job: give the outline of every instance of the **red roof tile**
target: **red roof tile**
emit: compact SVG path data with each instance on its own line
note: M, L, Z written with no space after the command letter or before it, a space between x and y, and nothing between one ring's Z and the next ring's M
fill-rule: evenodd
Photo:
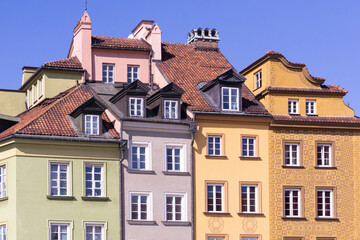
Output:
M80 105L88 100L93 96L84 84L76 86L66 91L61 93L54 98L46 99L28 111L17 116L21 118L20 122L14 125L0 134L0 139L14 134L43 135L75 137L78 136L70 122L67 115L69 114ZM118 138L119 136L112 125L105 113L102 115L103 122L112 136Z
M50 62L43 63L42 66L42 67L49 68L53 68L70 69L74 69L83 70L82 67L82 65L78 58L75 56L73 57L67 58Z
M273 120L276 122L274 123L279 122L283 123L288 122L295 123L295 122L303 124L332 124L351 125L360 125L360 118L356 117L346 117L318 116L310 116L290 115L273 115Z
M148 51L152 50L152 48L150 44L143 40L132 38L117 38L113 37L97 36L92 36L92 47L95 48L117 49L128 49L139 50Z
M201 111L210 112L214 111L201 94L195 87L201 82L207 82L212 80L224 72L233 67L218 49L200 49L192 44L170 43L162 43L162 62L157 64L157 65L168 80L175 83L185 91L182 98L185 102L189 104L190 109L194 111ZM247 87L243 84L243 108L245 112L266 114L267 112L261 103L255 100L254 96Z

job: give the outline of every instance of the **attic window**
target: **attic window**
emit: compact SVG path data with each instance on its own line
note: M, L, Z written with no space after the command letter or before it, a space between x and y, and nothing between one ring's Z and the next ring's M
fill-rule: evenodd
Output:
M165 100L164 103L164 118L173 119L177 119L178 117L178 101L170 100Z
M254 74L255 84L255 89L257 89L261 87L262 85L262 70L259 71Z
M129 101L130 116L143 116L143 99L141 98L130 98Z
M239 90L238 88L222 87L222 110L229 111L238 111L239 109Z
M85 115L85 133L89 135L99 135L99 116L97 115Z

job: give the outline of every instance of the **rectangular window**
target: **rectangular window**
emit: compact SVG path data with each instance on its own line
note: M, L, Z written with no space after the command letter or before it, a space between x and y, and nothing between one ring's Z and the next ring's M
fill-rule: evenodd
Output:
M317 215L320 219L322 217L326 218L333 217L333 190L331 189L317 189Z
M128 66L127 69L127 82L130 83L131 83L139 79L139 66Z
M36 82L33 86L34 96L35 94L34 99L34 101L37 101L38 99L38 87Z
M99 135L99 116L97 115L85 115L85 133L91 135Z
M185 221L185 199L184 195L180 195L166 194L166 221Z
M104 225L102 224L85 224L85 239L88 240L104 240Z
M6 240L7 238L6 233L7 235L6 225L0 225L0 240Z
M232 111L236 111L239 110L239 89L237 88L222 87L222 110Z
M291 114L298 114L298 100L289 100L288 103L288 113Z
M255 89L257 89L261 87L262 85L262 70L259 71L254 74L255 84Z
M285 189L284 192L284 216L287 217L299 217L301 216L300 209L300 196L301 190L299 189Z
M309 115L315 115L316 113L316 101L312 100L306 100L306 114Z
M69 195L69 164L65 163L50 163L50 195L55 196L65 196Z
M2 165L1 167L0 165L0 198L5 198L7 195L6 188L7 184L6 171L6 165Z
M164 118L173 119L177 119L178 117L178 101L170 100L165 100L164 103Z
M130 195L131 201L131 220L151 220L150 213L151 209L150 208L150 195L145 193L131 193L131 197Z
M50 230L51 240L70 240L69 225L70 224L51 224L50 226Z
M241 212L244 213L256 213L258 212L257 201L257 185L241 185Z
M208 136L208 155L211 156L221 156L222 152L221 154L221 136Z
M255 138L253 137L242 137L242 156L245 157L254 157L255 155Z
M226 238L222 236L214 237L216 236L212 237L214 236L211 236L207 237L207 240L225 240Z
M104 188L103 165L97 164L86 164L85 167L85 196L94 197L100 197L104 196Z
M103 83L114 83L114 65L112 64L103 64L102 67L103 79Z
M30 88L29 91L28 95L29 101L28 105L31 106L33 103L33 99L32 88Z
M43 87L44 81L43 83L43 78L40 79L38 84L39 88L40 97L43 96Z
M331 145L329 144L318 144L317 147L317 166L322 167L331 167Z
M138 170L150 170L149 161L148 145L132 145L131 148L131 169Z
M224 184L207 184L207 211L210 212L224 212Z
M183 149L183 147L179 146L178 146L166 146L166 170L169 171L184 171Z
M286 143L285 146L285 166L299 166L299 144L297 143Z
M143 99L141 98L131 98L129 99L130 107L129 105L130 112L130 116L143 116Z

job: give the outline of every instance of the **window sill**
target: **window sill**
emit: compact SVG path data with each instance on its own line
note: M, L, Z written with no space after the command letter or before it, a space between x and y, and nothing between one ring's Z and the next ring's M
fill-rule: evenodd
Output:
M128 224L131 225L156 225L156 221L142 220L127 220Z
M297 169L305 169L305 167L303 166L294 166L282 165L282 168L288 168L292 169L290 168Z
M264 213L252 213L238 212L237 214L240 216L250 216L261 217L265 217Z
M318 114L312 114L306 113L306 116L318 116Z
M8 197L2 197L1 199L0 197L0 202L3 201L9 200L8 199Z
M45 196L48 198L46 199L53 200L75 200L75 197L73 196L60 196L50 195Z
M227 160L228 159L227 156L223 155L206 155L204 156L208 159L226 159Z
M191 226L191 222L187 221L162 221L163 225L166 226Z
M225 216L231 216L230 212L202 212L206 215L217 215L222 216L220 215Z
M165 175L169 175L184 176L190 176L190 173L189 172L173 171L163 171L163 174Z
M240 160L252 160L259 161L260 160L261 161L262 160L261 157L249 157L239 156Z
M339 218L331 217L315 217L315 220L318 221L340 221Z
M327 170L325 169L332 170L337 170L337 167L331 167L323 166L325 167L321 166L316 166L313 168L318 169L323 169Z
M86 196L82 196L82 198L81 196L82 200L87 201L110 201L109 197L102 197Z
M131 169L127 169L128 174L129 173L136 174L150 174L155 175L155 171L151 170L139 170Z
M298 221L306 221L308 220L304 217L282 217L283 220Z

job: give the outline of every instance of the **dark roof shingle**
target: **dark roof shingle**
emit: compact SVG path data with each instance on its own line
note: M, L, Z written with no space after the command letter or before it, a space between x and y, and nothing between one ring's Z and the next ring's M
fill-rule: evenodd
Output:
M132 38L118 38L114 37L96 36L92 36L92 47L95 48L116 49L129 49L147 51L153 50L150 44L143 40Z

